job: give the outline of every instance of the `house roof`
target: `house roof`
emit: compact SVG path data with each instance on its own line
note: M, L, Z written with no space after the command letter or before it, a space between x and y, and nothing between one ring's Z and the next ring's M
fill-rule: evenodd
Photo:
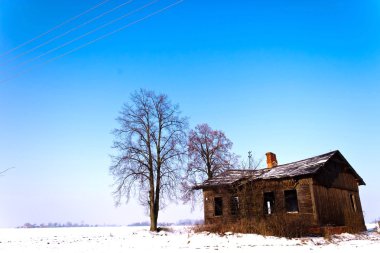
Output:
M355 176L361 186L365 184L363 180L356 172L343 156L338 150L334 151L298 161L290 163L279 165L275 167L256 170L228 170L211 179L205 181L200 185L193 188L200 189L210 187L225 185L231 185L241 180L248 179L249 181L288 178L304 176L308 175L312 175L318 172L334 155L338 156L344 160L349 166L348 166L353 175Z
M227 170L222 173L216 176L211 179L205 181L200 185L194 187L194 189L201 189L201 188L217 186L224 185L229 185L234 183L240 180L247 179L257 176L263 171L261 170Z

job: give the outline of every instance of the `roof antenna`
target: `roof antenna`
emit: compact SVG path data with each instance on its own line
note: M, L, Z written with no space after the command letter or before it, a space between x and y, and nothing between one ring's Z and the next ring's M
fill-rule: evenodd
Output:
M251 169L252 167L252 151L249 151L248 154L248 169Z

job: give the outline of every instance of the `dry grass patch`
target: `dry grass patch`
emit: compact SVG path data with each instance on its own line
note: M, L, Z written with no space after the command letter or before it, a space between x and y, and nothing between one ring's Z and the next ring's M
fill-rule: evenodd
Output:
M308 235L308 231L306 226L302 220L289 221L280 216L275 216L268 219L261 219L253 220L243 219L239 221L232 223L224 223L204 225L197 225L192 228L195 233L203 232L207 231L208 232L220 234L224 234L228 232L239 233L243 233L260 234L266 236L275 236L291 238L296 238Z

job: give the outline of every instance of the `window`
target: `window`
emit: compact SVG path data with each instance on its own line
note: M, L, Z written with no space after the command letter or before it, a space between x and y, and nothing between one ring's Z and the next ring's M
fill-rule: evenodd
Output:
M285 192L284 190L285 204L286 212L298 212L299 210L298 206L297 191L295 190L286 190Z
M274 211L274 205L275 197L274 192L268 192L264 193L264 214L272 214Z
M215 197L214 200L214 206L215 216L222 216L223 214L223 201L222 197Z
M353 211L356 212L357 212L357 208L355 199L355 195L354 194L350 194L350 198Z
M231 215L237 215L239 211L239 198L235 196L234 196L232 197L231 198L230 203L230 207Z

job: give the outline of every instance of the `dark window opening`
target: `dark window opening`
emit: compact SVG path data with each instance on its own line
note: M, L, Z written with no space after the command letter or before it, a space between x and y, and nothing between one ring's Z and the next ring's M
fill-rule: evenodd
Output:
M351 194L350 195L351 205L354 212L357 212L357 208L355 199L355 195Z
M264 193L264 214L272 214L274 212L274 208L275 198L274 192L268 192Z
M222 197L215 197L214 200L214 204L215 216L222 216L223 214L223 201Z
M237 215L239 211L239 198L235 196L233 197L231 197L230 207L231 211L231 215Z
M297 191L295 190L288 190L284 191L285 200L285 204L286 212L298 212L299 210L298 206Z

